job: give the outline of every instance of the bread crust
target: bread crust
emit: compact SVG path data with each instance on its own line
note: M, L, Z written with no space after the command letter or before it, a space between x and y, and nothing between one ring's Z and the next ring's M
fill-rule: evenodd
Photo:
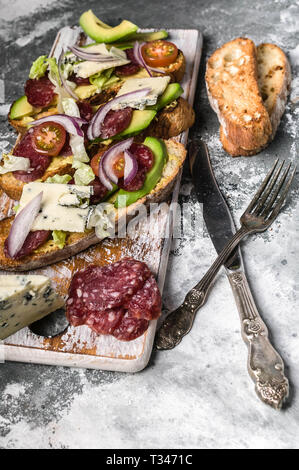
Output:
M223 132L232 143L249 151L259 148L266 144L272 132L272 128L269 116L263 103L258 84L256 49L254 43L248 38L237 38L225 44L214 52L208 61L206 72L206 83L209 100L212 107L217 114L220 122L223 127Z
M262 151L274 138L281 119L284 112L291 84L291 68L288 60L284 52L277 46L273 44L265 43L257 46L258 74L258 81L261 94L264 99L264 103L269 115L272 127L272 133L268 141L265 145L250 151L243 148L232 143L225 134L222 126L220 126L220 139L224 149L228 153L232 156L252 156ZM266 59L270 55L270 59L265 65Z
M93 229L86 234L72 233L67 237L66 246L62 249L57 248L53 241L47 242L31 254L19 260L7 258L4 253L4 242L8 235L13 220L13 216L0 221L0 269L11 271L26 271L38 268L52 264L75 255L91 246L100 242L101 240L97 238ZM167 198L171 193L177 177L186 157L186 149L182 144L168 139L165 143L168 154L176 156L177 160L175 166L171 167L169 174L162 179L150 193L133 204L118 211L116 219L120 225L126 217L127 222L133 217L141 204L148 206L150 203L161 202Z

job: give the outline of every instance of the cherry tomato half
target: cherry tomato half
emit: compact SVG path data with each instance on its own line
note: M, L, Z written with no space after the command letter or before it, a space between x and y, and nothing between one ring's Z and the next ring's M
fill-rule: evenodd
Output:
M57 123L51 121L40 124L35 127L32 135L32 139L33 145L36 151L46 154L50 156L58 156L61 150L64 145L66 138L66 132L63 126Z
M118 154L114 159L113 166L113 171L115 175L119 178L123 177L124 175L125 161L123 153ZM96 176L100 176L98 174L99 166L99 162L101 157L105 151L106 150L100 150L91 160L90 164L93 171Z
M175 44L171 42L162 40L157 40L144 44L141 49L141 52L146 64L152 67L164 67L169 65L175 62L177 58L178 54L178 50Z

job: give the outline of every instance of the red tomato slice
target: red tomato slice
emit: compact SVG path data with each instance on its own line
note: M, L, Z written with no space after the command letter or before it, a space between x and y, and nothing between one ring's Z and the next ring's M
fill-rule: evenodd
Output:
M144 44L141 49L141 52L146 64L152 67L164 67L169 65L175 62L177 58L178 54L178 50L175 44L171 42L162 40L157 40Z
M115 175L119 178L123 177L124 175L125 161L123 153L121 153L115 157L113 165L113 171ZM98 174L99 166L99 162L101 157L105 151L106 150L100 150L91 160L90 164L93 171L96 176L100 176Z
M123 152L116 156L115 159L113 166L113 171L115 175L119 178L120 178L124 177L125 161L124 155Z
M33 145L36 151L46 154L50 156L58 156L60 152L64 145L66 138L66 132L63 126L57 123L50 121L39 125L35 127L32 135L32 139Z

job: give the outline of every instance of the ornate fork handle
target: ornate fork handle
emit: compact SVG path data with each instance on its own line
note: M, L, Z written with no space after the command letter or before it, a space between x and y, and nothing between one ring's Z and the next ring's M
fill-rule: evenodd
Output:
M241 226L224 248L217 258L198 284L189 291L180 307L174 311L165 319L157 333L155 341L156 348L162 350L174 348L190 330L192 326L197 310L205 304L209 289L215 277L223 263L227 260L233 250L239 243L250 231L243 226Z
M257 309L245 276L243 272L235 272L228 275L238 308L241 322L242 336L245 342L248 346L248 371L254 382L256 391L258 395L264 402L277 409L281 408L282 403L289 393L289 384L287 379L284 374L284 365L280 356L270 343L268 336L268 331L266 326L262 320Z

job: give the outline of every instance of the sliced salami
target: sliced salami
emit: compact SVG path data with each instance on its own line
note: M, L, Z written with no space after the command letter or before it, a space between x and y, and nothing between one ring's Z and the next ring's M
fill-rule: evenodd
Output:
M28 255L30 254L49 239L51 232L47 230L38 230L36 231L31 231L26 238L22 247L18 253L14 256L14 259L18 259ZM4 252L6 257L10 257L8 253L7 240L6 238L4 245Z
M122 341L129 341L136 338L145 332L148 327L150 320L159 316L161 309L161 297L154 277L144 263L129 258L125 258L119 262L103 267L91 266L75 274L70 285L66 307L66 314L70 324L76 326L86 324L99 334L111 334Z
M77 76L73 73L68 78L68 80L73 82L77 84L78 86L83 85L90 85L90 82L88 77L86 78L79 77Z
M93 187L93 192L94 192L90 199L90 203L92 204L96 204L100 202L106 195L108 193L108 189L100 182L99 178L96 177L89 185Z
M25 92L28 101L32 106L37 107L44 107L49 106L53 99L55 94L54 92L55 88L51 81L46 76L38 79L28 79L25 85Z
M72 150L70 146L70 136L67 132L66 137L66 139L63 147L59 153L59 156L71 156L73 154Z
M15 156L19 156L29 158L30 162L30 170L26 171L15 171L14 176L15 178L24 182L31 182L41 177L44 173L50 162L50 157L46 155L40 153L35 150L33 146L31 136L34 129L29 129L14 149L13 153Z
M102 124L101 129L101 138L106 139L114 136L125 130L129 125L131 121L133 112L132 108L128 107L123 109L114 111L110 110L107 114Z
M136 175L135 176L130 182L125 184L123 178L118 179L118 187L123 189L127 191L136 191L142 188L143 187L147 172L145 168L143 167L138 166L138 170Z
M160 292L157 285L156 280L152 274L151 277L147 280L142 288L134 294L129 302L125 306L130 316L141 319L151 320L159 317L161 312L161 308L162 304Z
M133 143L130 148L130 152L136 157L139 166L144 168L148 171L151 169L154 163L154 155L150 148L145 145L136 143Z
M138 319L130 316L128 311L123 317L120 323L114 330L112 334L117 339L123 341L131 341L142 335L148 328L149 324L149 321L142 319Z
M113 309L102 312L100 314L96 311L90 313L86 321L86 325L87 325L94 331L98 334L112 334L116 327L120 324L125 312L123 308L119 308L117 309Z
M79 110L81 118L85 119L88 121L90 121L93 115L93 112L92 107L88 102L84 101L78 101L77 103Z
M136 60L133 52L133 48L129 48L131 49L126 49L126 51L127 59L130 60L130 63L122 66L116 67L115 71L116 75L121 76L128 76L136 73L140 70L140 66Z

